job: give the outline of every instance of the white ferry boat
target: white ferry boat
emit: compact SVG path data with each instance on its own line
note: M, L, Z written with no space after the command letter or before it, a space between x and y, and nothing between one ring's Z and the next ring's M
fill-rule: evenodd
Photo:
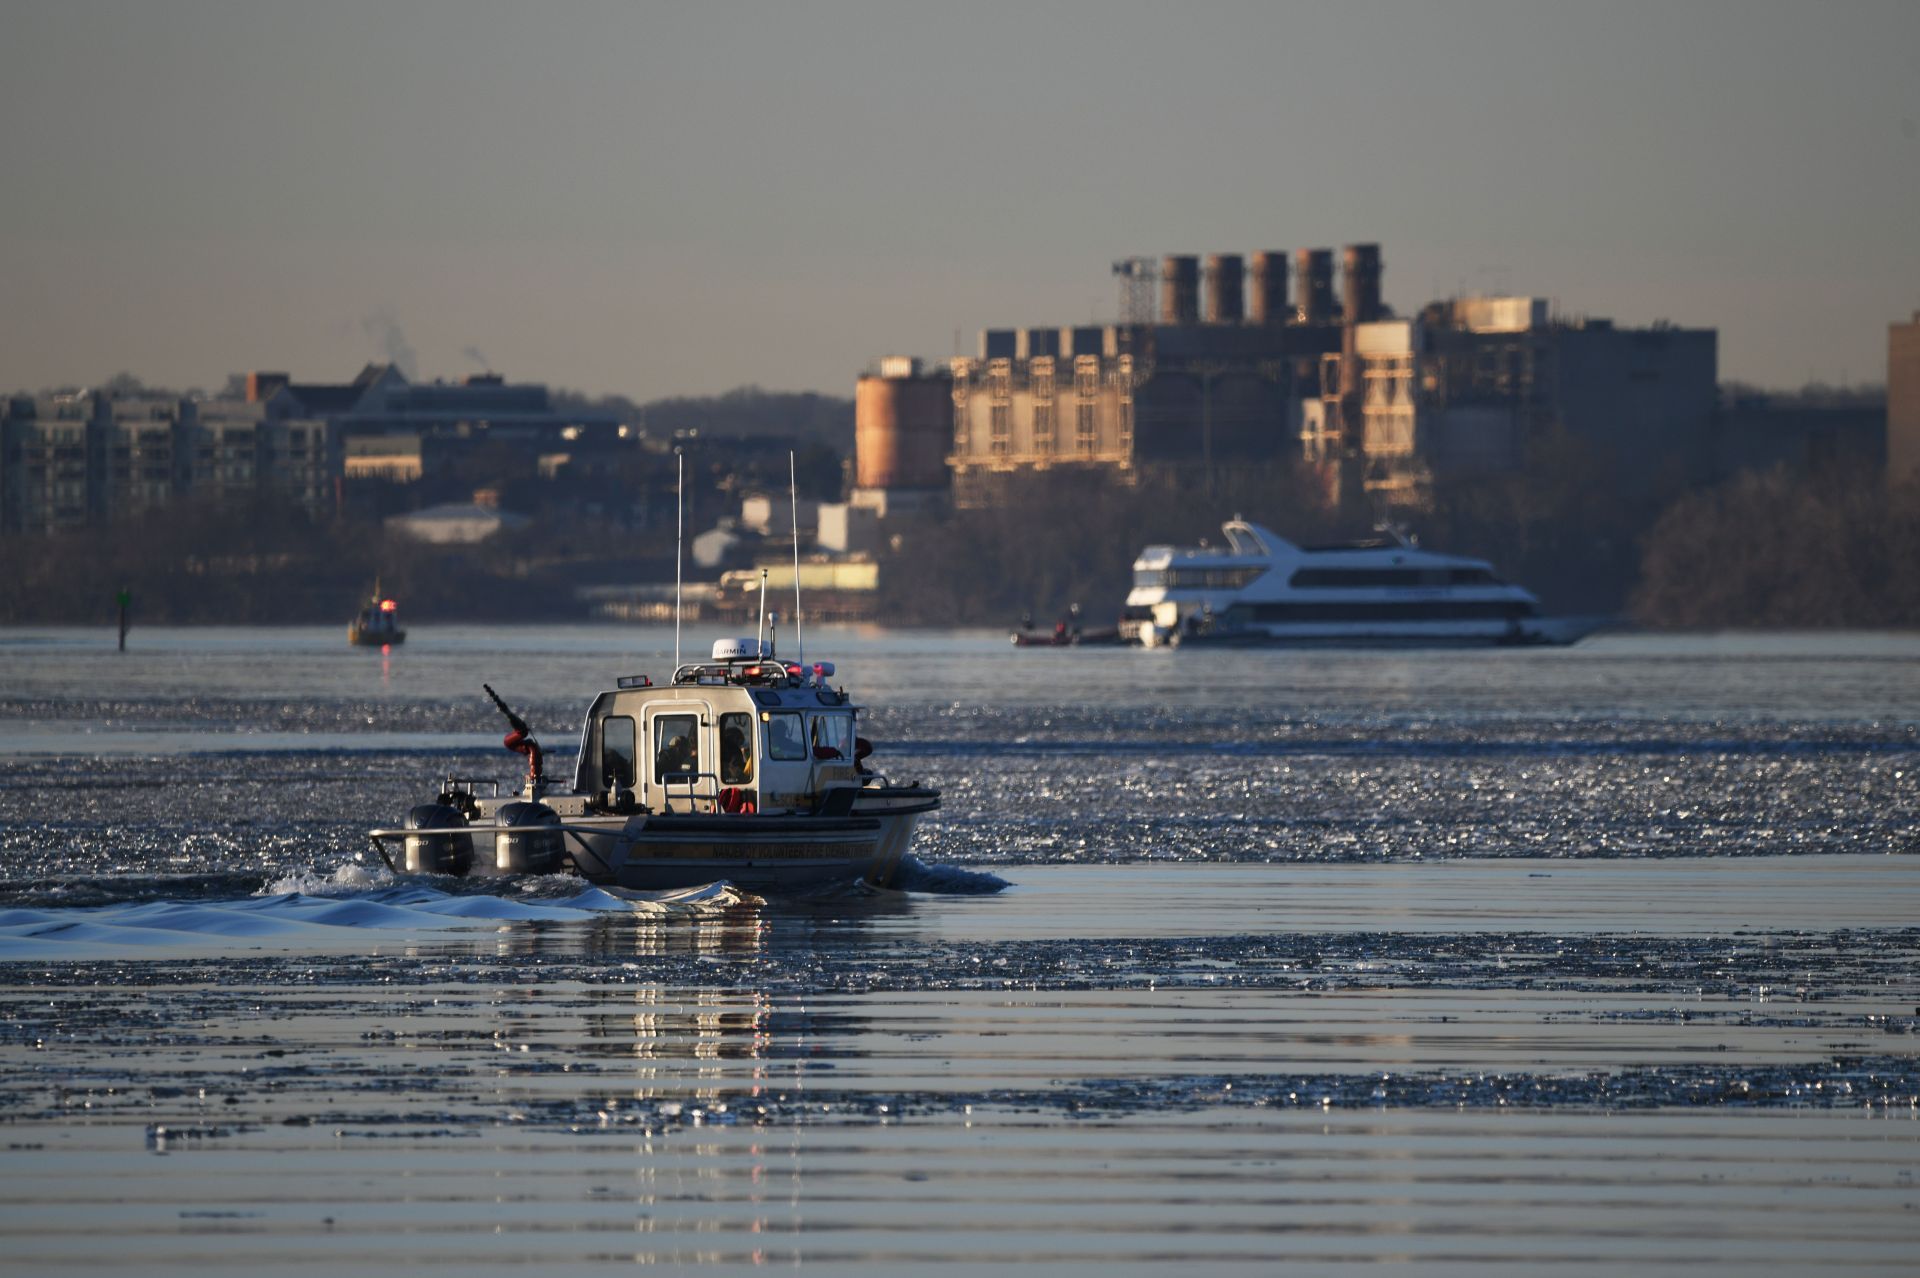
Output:
M1425 551L1394 529L1389 539L1340 545L1298 546L1260 525L1236 519L1224 524L1225 545L1149 546L1135 560L1133 586L1125 602L1141 643L1147 646L1194 644L1452 645L1572 643L1599 625L1602 618L1544 618L1532 593L1500 579L1486 561Z
M448 777L434 802L413 807L401 828L369 831L384 860L396 871L463 875L574 872L595 883L649 892L726 881L753 892L784 892L838 880L890 883L921 815L939 808L939 791L911 783L897 784L867 768L868 744L857 732L860 707L828 683L834 665L782 663L761 639L728 639L714 644L711 662L682 665L663 686L642 675L621 677L587 709L571 785L545 777L542 752L528 725L488 688L512 728L503 744L527 758L527 779L519 793L500 795L498 782ZM400 845L404 866L387 853L388 844Z

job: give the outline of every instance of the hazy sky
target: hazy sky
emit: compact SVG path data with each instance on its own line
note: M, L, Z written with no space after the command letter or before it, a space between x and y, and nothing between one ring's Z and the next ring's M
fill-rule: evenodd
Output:
M860 367L885 352L946 356L984 327L1111 321L1118 306L1109 264L1117 257L1381 243L1387 301L1404 312L1445 293L1502 291L1551 296L1564 311L1719 328L1722 376L1772 385L1884 379L1887 324L1920 309L1920 0L1879 3L1115 3L571 3L0 0L0 388L95 382L124 369L152 383L217 387L230 371L283 368L306 380L345 380L366 360L410 352L418 375L455 377L488 365L512 377L638 397L716 392L742 383L849 394Z

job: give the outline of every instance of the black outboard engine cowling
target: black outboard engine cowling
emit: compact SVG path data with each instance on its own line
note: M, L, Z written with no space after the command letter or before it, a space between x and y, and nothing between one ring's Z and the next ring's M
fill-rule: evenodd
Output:
M405 869L409 873L431 873L465 876L472 867L474 860L473 840L468 834L408 834L404 840ZM403 824L406 830L431 830L465 826L467 822L461 812L450 805L432 803L417 805L409 810Z
M551 832L540 830L501 831L495 835L495 864L492 872L499 874L545 874L558 872L564 868L566 859L560 817L552 809L541 803L530 801L507 803L496 811L495 822L501 827L552 826Z

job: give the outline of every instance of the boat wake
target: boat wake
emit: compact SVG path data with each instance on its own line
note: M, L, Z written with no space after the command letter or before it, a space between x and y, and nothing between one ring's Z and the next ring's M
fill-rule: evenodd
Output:
M566 924L621 917L699 924L721 921L738 908L759 904L759 898L725 881L655 893L592 885L570 876L468 879L439 876L397 876L382 868L350 863L329 872L300 869L270 880L250 896L130 896L95 904L40 901L0 909L0 961L82 959L200 953L238 948L281 951L326 950L516 924ZM989 895L1010 886L996 874L922 862L910 854L901 862L892 892L935 895ZM881 892L862 883L848 883L834 890L849 895Z
M91 907L23 907L0 910L0 960L96 958L245 948L290 951L362 946L369 940L417 939L464 930L522 923L580 924L609 916L645 916L662 920L713 921L754 898L725 883L651 894L590 886L575 879L556 881L494 880L489 891L459 890L465 883L398 879L386 872L349 864L329 875L308 871L282 876L251 897L220 900L132 900Z
M898 891L939 895L988 895L1000 892L1010 886L1009 881L989 872L969 870L947 864L928 864L909 852L903 859L896 873L893 887Z

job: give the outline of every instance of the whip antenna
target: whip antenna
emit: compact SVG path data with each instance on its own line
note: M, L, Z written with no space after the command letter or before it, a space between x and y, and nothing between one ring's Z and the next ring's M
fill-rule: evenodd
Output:
M790 450L790 503L792 510L795 604L794 617L794 631L796 654L796 661L804 667L804 646L801 627L799 544L797 510L797 476L794 450Z
M763 566L760 571L759 589L760 601L760 613L756 636L756 658L763 658L769 655L765 639L767 614L766 602L768 570Z
M679 670L681 653L682 574L682 545L684 537L684 454L676 448L678 471L676 490L676 573L674 669Z

